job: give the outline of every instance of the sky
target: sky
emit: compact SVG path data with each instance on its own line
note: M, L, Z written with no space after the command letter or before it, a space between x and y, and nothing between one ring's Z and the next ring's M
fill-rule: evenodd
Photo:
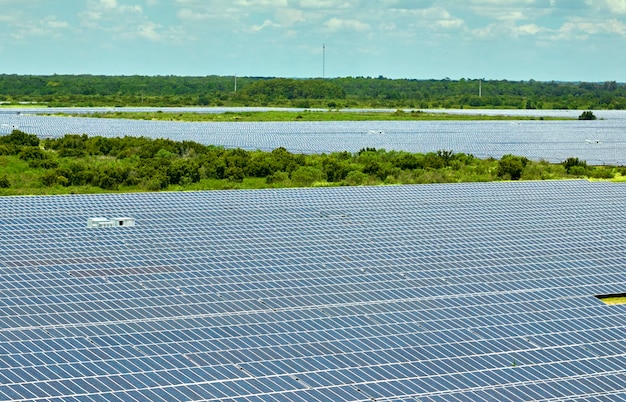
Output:
M269 77L376 77L420 79L493 79L552 81L626 82L626 0L145 0L0 0L0 74L73 74L206 76L211 75Z

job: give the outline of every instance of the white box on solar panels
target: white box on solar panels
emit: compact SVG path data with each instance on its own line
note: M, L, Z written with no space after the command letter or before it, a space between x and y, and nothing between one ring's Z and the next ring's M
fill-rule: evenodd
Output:
M122 217L118 218L89 218L87 222L87 227L90 228L113 227L120 227L135 226L135 219L130 217Z
M114 222L115 227L116 226L135 226L135 219L131 217L120 217L118 218L111 218Z

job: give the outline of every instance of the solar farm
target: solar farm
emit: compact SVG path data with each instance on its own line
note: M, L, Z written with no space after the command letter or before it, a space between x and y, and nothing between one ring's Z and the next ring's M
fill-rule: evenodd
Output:
M570 157L578 157L593 165L626 165L626 141L623 134L626 129L626 114L613 111L606 120L586 121L547 121L543 120L521 121L404 121L332 122L221 122L215 123L199 122L144 121L124 119L102 119L82 117L45 116L28 113L0 113L0 135L10 133L14 128L44 138L57 138L69 133L108 137L127 136L144 136L152 138L168 138L179 141L188 140L207 145L219 145L228 148L269 151L281 147L295 153L357 152L363 148L372 147L377 149L398 150L420 153L448 150L470 154L480 158L499 158L507 154L558 163ZM85 112L90 109L78 109Z
M427 185L18 197L0 197L0 400L33 401L354 401L409 402L462 401L623 401L626 397L626 304L619 304L626 292L626 185L617 183L575 180ZM47 118L67 122L83 118Z

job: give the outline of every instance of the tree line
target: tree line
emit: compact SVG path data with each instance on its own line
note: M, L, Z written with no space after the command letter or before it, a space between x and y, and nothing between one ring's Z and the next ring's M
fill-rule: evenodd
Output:
M0 165L5 173L0 175L0 194L47 193L69 192L118 191L149 191L189 189L290 187L395 184L403 184L533 179L552 179L568 177L586 177L611 178L617 173L626 174L626 167L589 166L583 161L572 157L560 164L531 161L524 157L505 155L500 160L490 159L481 160L471 155L444 150L422 154L369 148L365 148L356 153L338 152L327 154L295 154L281 147L268 152L258 150L230 149L187 141L133 137L115 138L70 134L60 138L40 140L37 136L14 130L10 135L0 136Z
M462 79L450 80L389 79L384 77L348 77L325 79L296 79L265 77L207 76L201 77L161 76L42 75L17 75L1 74L0 79L0 103L36 102L56 106L273 106L312 108L388 107L393 108L498 108L533 109L626 109L626 85L612 81L598 83L580 82L557 82Z

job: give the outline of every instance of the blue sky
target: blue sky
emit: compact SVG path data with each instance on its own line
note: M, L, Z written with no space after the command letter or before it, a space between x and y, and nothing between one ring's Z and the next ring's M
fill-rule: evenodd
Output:
M184 75L200 76L217 75L303 77L383 76L393 78L441 79L475 78L521 80L608 81L626 82L626 0L273 0L0 0L0 73L35 74Z

